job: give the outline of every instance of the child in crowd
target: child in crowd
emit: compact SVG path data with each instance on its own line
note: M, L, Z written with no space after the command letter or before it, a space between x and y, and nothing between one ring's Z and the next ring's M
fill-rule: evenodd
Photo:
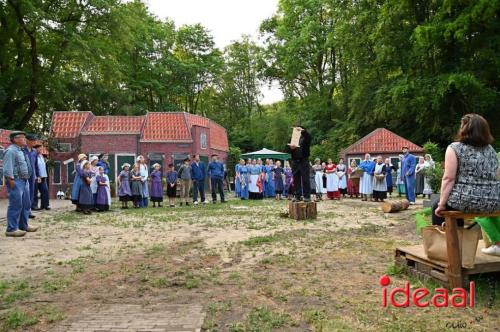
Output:
M158 203L158 207L162 207L163 197L163 177L160 170L161 168L160 164L156 163L153 166L153 170L150 175L151 183L151 190L150 192L151 200L153 203L153 207L156 207L156 203Z
M82 170L81 177L81 183L79 193L79 198L78 205L81 210L84 214L91 214L91 210L94 208L94 204L92 192L90 185L91 185L92 179L91 165L89 161L86 160L81 163Z
M111 199L110 190L109 180L108 176L104 172L104 167L100 166L98 168L98 175L96 176L97 190L96 207L97 211L108 211L110 207L111 203Z
M131 173L131 188L132 198L134 206L134 208L139 208L143 198L142 177L141 178L140 168L139 164L135 163L133 169Z
M118 184L118 193L119 199L122 203L122 209L128 209L128 201L132 200L132 195L130 185L130 171L129 173L130 164L126 163L125 162L122 166L122 170L119 175L117 180Z
M177 190L177 181L178 175L174 168L174 164L169 164L168 166L169 170L168 170L166 175L167 181L167 194L169 201L169 207L175 207L175 201Z

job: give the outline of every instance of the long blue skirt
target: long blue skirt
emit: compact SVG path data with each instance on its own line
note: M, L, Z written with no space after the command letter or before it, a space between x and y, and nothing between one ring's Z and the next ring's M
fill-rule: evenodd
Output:
M76 205L79 203L79 199L80 189L82 184L81 177L77 174L74 179L74 182L72 187L71 198L72 203Z

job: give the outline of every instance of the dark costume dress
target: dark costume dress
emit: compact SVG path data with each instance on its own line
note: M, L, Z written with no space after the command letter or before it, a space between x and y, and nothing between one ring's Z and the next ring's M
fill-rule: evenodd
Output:
M284 190L284 186L283 179L284 169L281 167L277 167L273 169L274 175L275 189L275 193L278 194L282 194Z
M177 172L175 171L168 171L167 174L167 196L170 198L175 198L177 194ZM173 186L171 185L174 184Z
M94 208L94 204L92 191L90 185L92 175L90 171L83 171L81 175L81 181L79 193L79 199L78 204L81 209L86 210L90 210Z
M131 179L131 187L132 197L134 204L135 205L140 204L138 203L142 200L143 194L142 181L141 179L135 180ZM132 171L131 174L131 178L135 176L136 177L140 177L140 172L138 171Z
M96 178L97 186L98 184L97 191L96 208L100 211L108 211L110 205L108 192L109 188L108 187L109 183L107 177L99 175L97 175Z
M162 175L160 171L155 170L150 174L151 180L151 189L150 194L152 203L153 202L163 202L163 192Z

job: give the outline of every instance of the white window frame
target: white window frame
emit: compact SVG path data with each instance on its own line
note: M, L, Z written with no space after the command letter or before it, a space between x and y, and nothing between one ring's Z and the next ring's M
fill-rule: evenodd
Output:
M207 134L203 132L203 133L200 134L200 148L204 150L205 150L209 147L208 146ZM205 143L204 145L202 144Z

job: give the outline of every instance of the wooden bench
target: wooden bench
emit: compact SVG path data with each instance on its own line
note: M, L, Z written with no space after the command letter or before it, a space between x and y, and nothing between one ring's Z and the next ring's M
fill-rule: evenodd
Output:
M464 275L462 267L462 262L461 253L459 249L458 230L457 219L472 219L478 217L500 217L500 211L493 213L466 213L458 211L444 211L440 214L445 218L446 228L445 232L447 245L448 267L446 271L448 278L450 288L464 287L463 280Z

